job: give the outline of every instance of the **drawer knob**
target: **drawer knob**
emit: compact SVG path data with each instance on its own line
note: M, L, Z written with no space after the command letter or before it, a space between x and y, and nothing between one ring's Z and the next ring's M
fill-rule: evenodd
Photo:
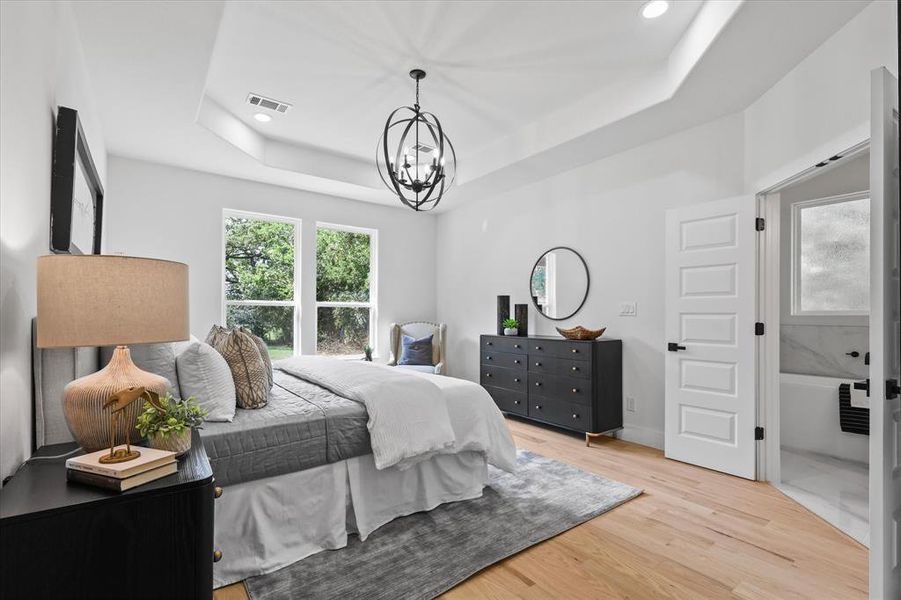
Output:
M578 353L579 351L578 349L574 348L570 351L573 353Z
M572 393L578 393L578 388L572 388Z
M514 404L517 405L521 404L520 403L520 400L514 400Z
M223 493L223 488L218 486L217 486L215 487L214 488L214 498L218 498L217 499L221 497Z
M574 366L570 369L575 372L579 370L580 369L576 366Z
M219 562L222 558L222 552L219 550L215 550L213 553L213 561L214 563Z
M520 364L520 360L518 359L514 359L514 364Z
M540 346L535 346L535 350L539 350L539 351L543 348Z
M535 409L540 410L542 409L542 406L540 405L536 405Z
M485 344L488 346L492 346L493 344L493 342L490 342L490 341Z
M490 373L486 373L486 378L488 378L492 377L492 374Z
M541 365L541 363L540 362L536 362L535 365L536 367L540 367Z
M486 360L492 360L492 357L489 355L487 355L486 358Z
M536 382L535 385L536 387L540 387L541 386L541 382Z
M579 415L574 413L572 416L573 419L578 419Z
M518 349L520 348L520 344L514 344L514 348Z
M514 381L516 383L520 382L520 379L518 378L514 378L513 382Z

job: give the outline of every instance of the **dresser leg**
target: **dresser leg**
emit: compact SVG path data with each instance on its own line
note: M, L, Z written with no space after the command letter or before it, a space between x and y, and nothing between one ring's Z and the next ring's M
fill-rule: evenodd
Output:
M600 437L604 435L603 433L594 433L586 432L585 435L585 443L586 447L590 447L590 443L592 439Z

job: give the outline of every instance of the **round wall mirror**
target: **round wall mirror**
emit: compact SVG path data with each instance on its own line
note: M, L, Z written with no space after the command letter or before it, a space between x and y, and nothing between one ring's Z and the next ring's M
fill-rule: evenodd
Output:
M580 254L568 247L554 247L542 254L536 262L532 270L530 280L530 295L537 310L544 316L553 320L565 320L575 315L581 308L586 300L589 288L589 276L587 264Z

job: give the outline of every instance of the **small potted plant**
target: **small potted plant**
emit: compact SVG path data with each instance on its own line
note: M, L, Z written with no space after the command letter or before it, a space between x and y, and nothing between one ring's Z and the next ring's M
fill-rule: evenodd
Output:
M193 397L181 401L174 399L171 395L167 394L159 398L157 405L145 401L143 412L138 417L136 426L141 436L148 439L150 447L174 452L179 456L191 449L191 430L200 427L206 414L204 410L198 406Z
M364 360L368 362L372 362L372 358L373 348L369 345L368 344L363 347L364 355Z
M502 324L504 328L504 335L509 336L518 336L518 328L519 324L518 321L512 318L508 318L503 321Z

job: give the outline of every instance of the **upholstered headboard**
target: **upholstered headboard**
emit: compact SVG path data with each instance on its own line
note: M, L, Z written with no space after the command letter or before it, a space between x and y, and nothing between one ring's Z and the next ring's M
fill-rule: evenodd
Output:
M99 349L95 347L42 349L36 346L35 319L32 324L35 439L36 447L72 441L74 439L69 431L62 409L63 390L70 381L97 371L99 367Z

